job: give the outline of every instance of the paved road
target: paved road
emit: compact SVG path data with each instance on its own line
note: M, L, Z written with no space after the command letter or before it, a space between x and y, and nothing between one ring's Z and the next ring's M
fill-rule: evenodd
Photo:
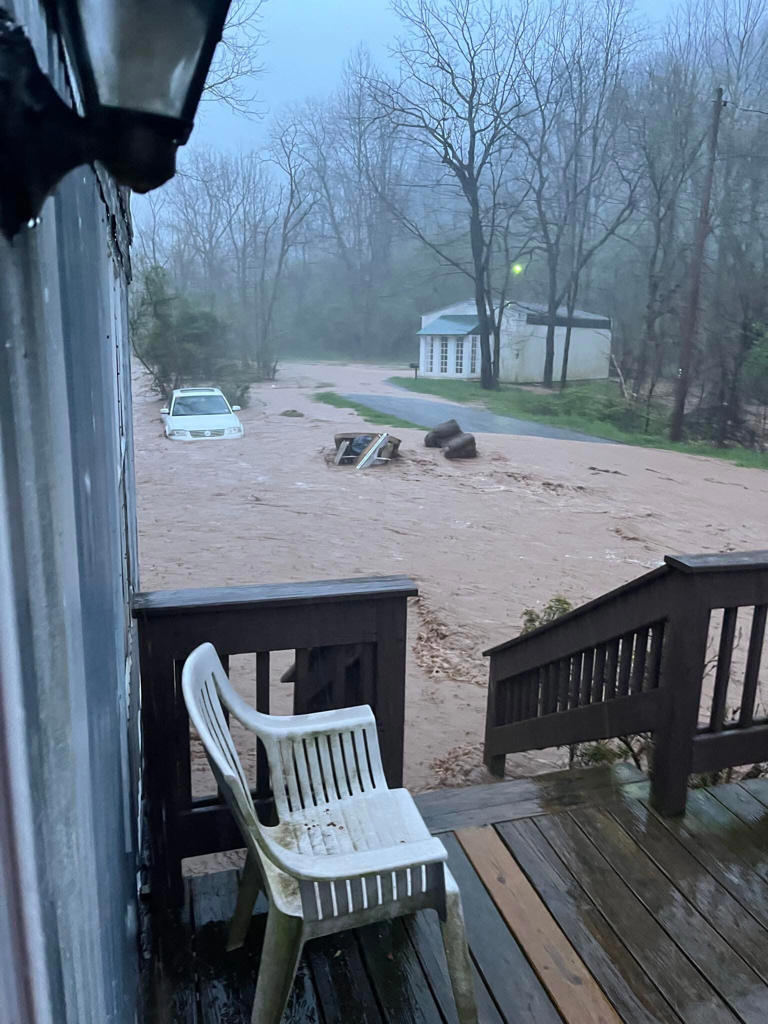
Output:
M423 399L415 395L399 396L390 395L344 394L345 398L358 402L385 414L395 416L430 429L439 423L452 418L456 419L465 431L475 433L495 433L532 436L572 441L592 442L612 444L616 442L570 430L496 414L471 405Z

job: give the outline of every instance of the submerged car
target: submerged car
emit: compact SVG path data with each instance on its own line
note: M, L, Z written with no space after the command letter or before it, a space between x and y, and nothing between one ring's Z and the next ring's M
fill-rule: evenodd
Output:
M212 387L207 388L184 388L173 390L170 406L162 410L166 437L175 440L207 440L229 438L239 438L243 436L243 426L235 413L240 410L240 406L231 406L219 388Z

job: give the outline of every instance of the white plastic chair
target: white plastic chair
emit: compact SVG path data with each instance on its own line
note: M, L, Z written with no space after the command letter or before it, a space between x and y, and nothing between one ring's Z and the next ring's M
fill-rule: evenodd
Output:
M374 716L368 706L296 716L269 716L255 711L234 690L211 643L205 643L192 652L183 667L182 684L186 707L205 748L214 773L242 833L248 854L226 949L243 945L258 892L264 888L270 904L252 1017L253 1024L280 1024L305 940L431 907L440 914L447 960L460 1024L477 1024L472 967L466 942L459 890L445 863L447 856L443 843L430 835L408 791L388 789L382 768ZM260 823L220 704L265 744L279 824L269 827Z

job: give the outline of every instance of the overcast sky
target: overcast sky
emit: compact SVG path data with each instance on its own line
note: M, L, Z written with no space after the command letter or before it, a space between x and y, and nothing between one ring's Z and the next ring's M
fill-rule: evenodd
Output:
M400 29L400 22L390 9L389 0L266 0L262 8L262 27L265 39L261 54L264 72L257 81L255 90L266 113L272 112L287 104L299 102L310 96L325 97L338 85L343 65L354 48L363 42L377 62L386 63L388 55L388 46ZM189 146L213 146L232 149L247 149L258 146L264 132L264 121L250 121L231 113L222 103L203 103L198 113L196 128ZM639 0L638 9L658 18L670 5L669 0Z
M261 53L264 72L257 80L256 91L266 112L272 112L287 104L299 102L310 96L325 97L337 87L344 64L353 49L363 41L377 62L387 61L387 46L398 31L399 21L389 9L389 0L266 0L262 9L262 28L265 38ZM232 114L222 104L209 102L201 106L191 144L245 149L258 144L264 125Z

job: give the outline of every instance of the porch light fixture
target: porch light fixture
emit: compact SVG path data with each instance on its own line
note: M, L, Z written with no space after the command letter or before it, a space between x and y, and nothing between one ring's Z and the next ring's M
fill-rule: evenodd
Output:
M70 169L98 159L119 182L143 194L161 185L175 174L176 149L188 140L211 60L221 35L231 0L47 0L47 5L64 42L79 86L84 116L80 117L63 101L39 67L32 46L22 30L0 7L0 229L9 239L26 223L36 217L47 195Z

